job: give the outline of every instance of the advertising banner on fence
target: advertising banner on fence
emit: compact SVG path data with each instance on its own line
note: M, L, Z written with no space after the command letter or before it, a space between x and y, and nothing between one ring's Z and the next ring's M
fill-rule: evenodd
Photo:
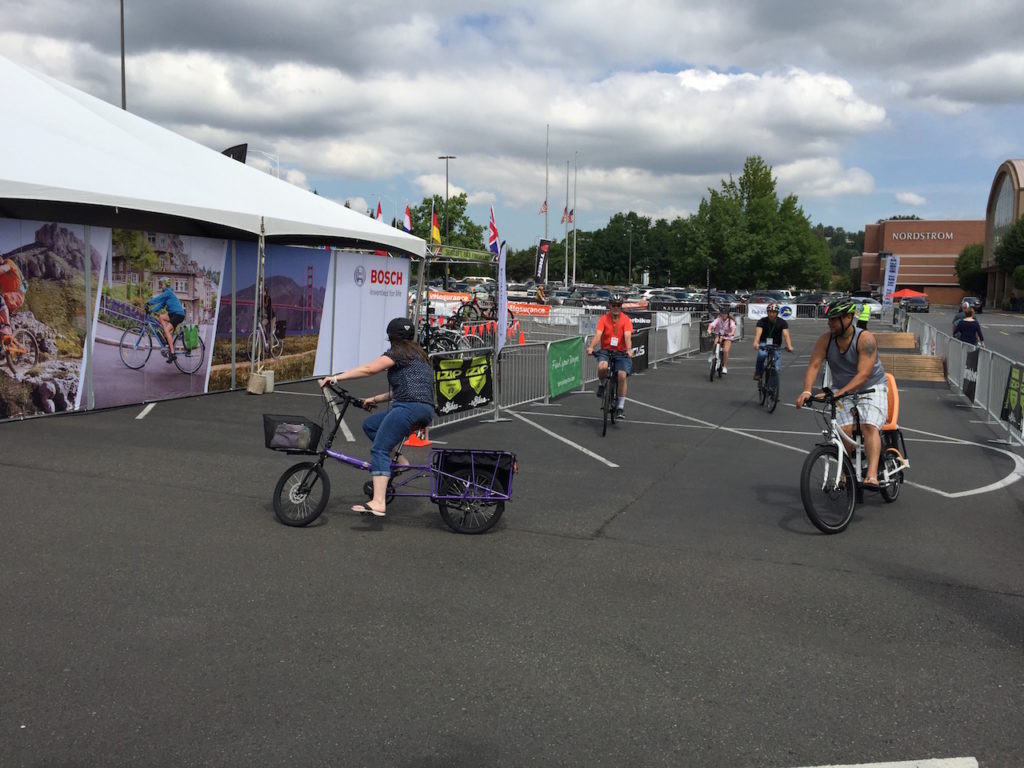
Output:
M977 347L967 353L964 365L964 372L962 384L962 391L973 403L975 400L976 384L978 376L979 355L981 355Z
M493 401L492 372L492 354L488 354L466 359L434 358L434 367L436 412L440 415L469 410L488 404Z
M549 344L548 368L550 397L553 397L582 386L582 370L581 363L583 347L582 337L578 337Z
M637 373L647 370L648 366L648 351L649 331L645 329L640 331L634 331L631 337L633 354L632 363L632 372Z
M1024 401L1022 401L1022 382L1024 382L1024 366L1017 364L1012 364L1009 371L1000 418L1021 432L1022 427L1022 408L1024 408Z
M689 317L689 312L684 315L672 315L672 318L668 324L664 326L666 331L666 350L667 354L672 355L684 350L688 342L688 330L690 326Z

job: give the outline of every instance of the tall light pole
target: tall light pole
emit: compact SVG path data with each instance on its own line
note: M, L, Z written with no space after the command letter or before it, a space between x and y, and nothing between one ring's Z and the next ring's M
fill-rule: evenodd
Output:
M121 44L121 85L122 109L126 111L126 88L125 65L125 38L124 15L124 0L120 1L120 22Z
M445 209L444 213L445 217L445 244L447 244L449 235L449 218L448 211L449 189L449 185L448 181L449 177L449 160L456 159L456 156L448 155L444 155L437 158L445 161L445 177L446 181L445 190Z

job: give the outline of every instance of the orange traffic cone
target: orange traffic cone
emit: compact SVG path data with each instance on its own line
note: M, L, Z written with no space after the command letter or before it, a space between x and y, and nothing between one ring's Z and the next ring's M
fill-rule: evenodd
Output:
M426 428L422 430L414 431L409 435L405 441L405 445L413 447L424 447L432 445L432 443L429 439L428 432ZM422 432L423 438L419 437Z
M519 334L519 343L520 345L524 345L526 343L525 339L525 335L522 329L520 327Z

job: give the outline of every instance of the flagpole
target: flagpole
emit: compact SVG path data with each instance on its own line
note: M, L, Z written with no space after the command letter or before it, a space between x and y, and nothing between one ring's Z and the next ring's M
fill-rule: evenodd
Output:
M567 159L566 164L566 200L564 217L565 229L565 238L564 242L565 248L565 262L563 286L567 288L568 284L568 223L569 178L569 162Z
M576 282L576 273L577 237L576 235L577 229L574 211L577 203L576 193L578 177L578 150L574 154L574 168L573 191L573 215L572 219L573 227L573 267L572 272L573 286Z
M545 179L545 194L544 198L545 212L545 222L544 239L548 240L548 221L549 179L549 169L550 153L549 149L550 145L549 139L550 135L550 124L546 125L546 156ZM545 285L548 281L548 264L549 260L545 258L545 264L544 279Z

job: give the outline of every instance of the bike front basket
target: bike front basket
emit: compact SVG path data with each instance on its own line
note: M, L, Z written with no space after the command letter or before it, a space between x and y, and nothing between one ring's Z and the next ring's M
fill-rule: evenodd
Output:
M317 454L323 429L320 425L301 416L263 414L265 444L267 448L292 454Z

